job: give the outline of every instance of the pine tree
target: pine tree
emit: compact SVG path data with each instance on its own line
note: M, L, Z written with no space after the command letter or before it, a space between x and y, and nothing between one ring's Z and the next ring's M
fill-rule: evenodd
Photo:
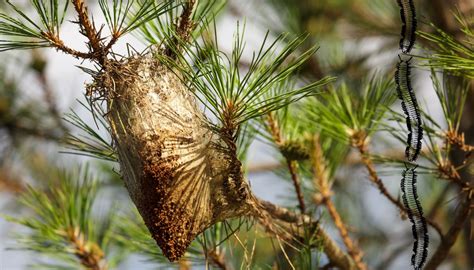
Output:
M3 219L22 228L10 248L33 252L39 256L29 263L34 269L123 269L131 255L141 255L152 267L190 269L201 265L219 269L394 269L397 258L407 268L413 240L407 218L422 217L427 223L430 242L424 269L437 269L441 264L462 269L474 268L470 234L473 201L472 172L473 131L466 128L473 95L474 55L472 7L466 1L450 6L441 1L399 1L402 8L413 2L419 19L414 51L404 48L407 58L400 58L396 81L394 77L401 24L397 1L292 1L274 0L249 2L210 0L34 0L0 2L0 58L7 59L0 70L0 134L2 141L0 192L14 195ZM62 115L46 72L48 62L43 54L51 49L78 59L80 71L90 76L77 107ZM407 139L407 109L399 108L400 75L404 70L413 80L407 90L418 96L418 124L424 138L406 152L421 146L416 168L404 158ZM277 203L264 200L251 186L253 176L263 171L277 183L285 183L287 197ZM39 103L22 83L26 76L14 74L15 57L26 63L24 73L36 77L43 100ZM403 170L403 181L417 181L418 200L425 214L412 211L404 188L398 189ZM419 90L421 71L429 74L433 88L427 96L435 97L442 116L438 118ZM256 142L269 146L275 155L275 164L252 164ZM73 48L63 40L65 24L76 26L77 36L86 40L85 50ZM235 23L232 41L221 42L220 36L227 34L219 25L224 16L244 17ZM127 44L127 53L119 53L118 46L126 35L134 35L147 49L137 52L137 44ZM381 201L389 203L388 213L372 212ZM387 218L401 225L402 233L386 225ZM37 142L44 142L63 153L45 151ZM258 46L247 40L255 35L263 29ZM445 7L445 21L440 20L438 7ZM376 51L365 46L376 39ZM53 160L68 158L66 167ZM385 55L394 56L388 61L379 59ZM400 64L407 63L406 71Z

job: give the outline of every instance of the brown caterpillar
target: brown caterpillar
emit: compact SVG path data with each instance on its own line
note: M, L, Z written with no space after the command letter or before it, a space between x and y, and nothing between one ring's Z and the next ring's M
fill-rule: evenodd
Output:
M193 95L174 72L160 63L152 56L141 56L116 63L101 74L95 81L109 84L97 87L110 92L106 98L109 111L107 116L118 155L122 174L129 193L144 220L147 227L166 257L171 261L179 259L196 236L215 223L230 218L255 214L256 202L247 183L242 175L241 166L234 149L214 130L209 127L202 112L198 108Z
M401 51L406 54L410 52L415 43L416 35L417 23L415 7L413 1L414 0L396 0L400 8L400 14L402 22L401 37L399 44Z

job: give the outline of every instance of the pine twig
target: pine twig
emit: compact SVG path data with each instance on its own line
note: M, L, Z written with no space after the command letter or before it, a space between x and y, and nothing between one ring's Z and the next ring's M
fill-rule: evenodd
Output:
M124 33L119 29L113 29L109 42L105 45L101 36L101 29L97 30L94 24L90 19L88 13L88 8L84 1L85 0L71 0L75 10L78 15L78 24L80 27L80 33L88 39L89 52L82 52L69 47L64 43L56 32L47 31L40 34L49 41L50 45L58 50L71 55L77 58L97 60L103 67L107 61L107 55L113 46Z
M390 201L394 204L398 206L402 204L390 194L376 172L375 167L371 159L368 154L368 150L366 138L364 134L356 134L352 137L352 145L357 148L361 157L363 163L367 169L369 174L369 178L377 187L382 194Z
M336 242L320 227L318 222L314 222L311 217L304 214L297 214L283 207L278 206L266 201L260 201L260 203L264 208L276 221L280 221L292 224L292 226L307 226L309 223L315 230L315 235L322 245L324 253L326 254L331 264L344 270L356 270L357 268L352 258L342 250L340 248Z
M440 244L431 258L426 265L424 269L427 270L434 270L438 268L441 263L445 260L449 252L455 243L457 238L459 234L463 228L464 222L466 222L470 216L472 208L472 204L474 200L474 191L471 190L465 197L459 208L458 212L454 218L453 224L442 240Z
M297 166L296 162L285 157L287 166L293 183L299 204L299 207L302 213L305 213L306 208L303 195L301 188L300 181L297 172ZM276 119L274 118L272 113L267 114L267 122L270 132L275 143L280 148L284 143L284 138L282 138L281 131L278 123Z
M458 185L460 188L464 188L469 186L469 184L465 182L463 182L459 173L457 169L452 163L449 159L440 159L439 161L438 159L437 169L439 173L440 178L441 178L454 183Z
M86 243L84 239L79 230L72 228L66 232L67 238L69 242L73 245L74 251L75 256L79 259L82 266L89 270L107 270L108 268L106 264L102 263L104 256L104 254L100 247L94 243Z
M442 262L446 259L458 236L462 229L464 224L471 216L474 200L474 190L468 181L463 181L456 167L452 165L449 160L439 162L438 167L439 173L452 183L457 184L465 195L465 197L460 205L451 227L441 240L440 244L431 258L425 266L425 270L432 270L437 269ZM456 133L447 132L447 144L457 145L462 150L466 152L472 151L471 146L465 144L464 139L464 135L459 135Z
M219 252L215 249L211 249L207 254L208 258L211 260L211 264L212 264L220 269L225 270L229 270L230 268L227 264L223 253Z
M194 23L191 17L195 6L197 4L197 0L188 0L184 7L179 20L176 25L176 31L177 37L174 37L171 43L173 45L168 45L165 50L164 54L172 58L176 58L176 51L170 46L177 46L183 42L187 42L190 37L194 27Z
M379 178L372 160L370 157L369 153L365 134L354 133L354 137L353 135L351 145L358 150L362 160L362 162L368 171L369 175L369 180L374 183L381 193L384 196L398 208L402 212L407 215L407 210L401 202L390 194L383 183L381 179ZM435 222L429 219L426 219L426 222L437 231L441 239L443 238L443 234L440 226Z
M363 261L363 253L357 245L353 242L348 233L348 231L341 217L329 197L324 199L324 203L333 221L341 236L350 256L352 257L356 264L358 269L364 270L368 269L366 265Z
M195 0L188 0L184 8L181 16L180 19L177 31L178 34L183 41L187 41L188 40L190 35L193 28L193 22L191 18L192 13L197 1Z
M42 35L49 41L52 46L58 50L70 55L71 55L77 58L90 59L92 59L96 57L91 53L87 53L79 51L78 51L67 46L65 44L56 34L47 32L43 32Z
M446 143L448 144L457 146L458 148L464 152L466 152L466 155L470 155L474 150L474 146L470 145L465 142L465 138L464 133L458 133L457 131L449 130L445 133L445 137L447 141Z
M3 171L2 173L1 171L0 182L0 192L5 191L10 192L16 194L20 194L24 192L25 191L25 187L22 183L15 179L11 179L11 178L7 176L7 172Z
M469 182L463 181L459 170L465 165L469 157L474 150L474 146L465 143L464 133L459 134L457 131L448 130L445 134L445 140L444 149L450 149L450 146L456 146L462 151L466 153L462 165L458 167L454 165L452 161L448 158L437 158L437 169L439 173L440 178L444 179L459 186L461 190L471 192L472 188ZM449 150L446 151L449 153Z
M79 23L81 27L82 34L87 37L90 42L90 45L94 52L99 53L102 48L101 44L100 37L94 25L90 20L88 14L88 9L83 0L73 0L72 3L78 15Z
M325 167L325 163L322 150L320 145L319 138L316 136L313 142L314 143L313 150L313 160L314 178L314 182L315 186L319 187L319 190L322 196L322 202L327 209L329 214L333 220L335 225L339 232L347 249L350 256L352 257L356 264L358 269L364 270L368 268L363 261L363 254L359 247L354 243L350 237L347 229L341 217L331 199L331 192L327 177L327 173Z
M92 50L94 58L98 60L101 65L104 65L106 61L106 52L101 40L100 32L98 32L93 23L89 18L88 9L83 0L72 0L72 3L78 15L79 23L81 29L81 33L89 39L89 44Z
M289 172L290 172L292 181L295 188L295 190L299 204L299 206L301 213L305 213L306 212L306 208L300 182L299 178L297 174L297 166L296 161L291 161L287 159L287 164Z

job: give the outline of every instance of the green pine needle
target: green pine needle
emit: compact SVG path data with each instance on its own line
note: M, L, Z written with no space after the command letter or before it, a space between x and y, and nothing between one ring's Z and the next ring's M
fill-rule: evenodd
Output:
M101 128L110 135L109 126L105 119L101 116L104 115L102 110L96 106L93 109L81 102L80 103L84 109L85 107L94 117L97 126L92 126L79 117L77 113L74 111L66 115L65 120L82 131L84 135L78 135L68 134L64 142L67 148L71 149L73 151L67 151L67 153L82 155L96 158L107 161L117 162L118 158L117 154L113 146L111 137L105 138L97 132L97 128Z
M94 252L99 257L105 254L112 254L111 250L111 228L115 223L115 217L112 210L107 217L97 218L92 212L94 203L98 194L98 182L90 173L88 167L66 171L55 168L49 169L46 175L47 190L30 186L20 198L20 202L32 212L32 216L18 218L8 217L8 220L22 225L29 229L31 233L18 235L19 248L40 253L46 255L48 259L46 265L40 262L43 267L52 266L59 268L70 267L76 269L82 262L78 252L78 244L87 252ZM52 257L58 263L51 264ZM104 257L98 259L103 261ZM72 236L77 240L72 240Z
M167 0L166 2L178 2L174 7L170 7L165 14L140 25L138 35L141 39L145 41L147 45L152 44L163 44L168 46L171 41L175 41L171 38L176 34L175 27L181 13L182 6L186 2L185 0L177 1L171 1ZM193 38L198 38L202 33L212 18L215 18L225 6L226 2L225 0L202 0L197 1L197 5L191 19L195 25L192 34Z
M65 16L69 3L67 0L30 0L30 4L34 8L36 19L32 19L30 15L26 14L8 0L7 3L16 17L8 15L5 11L0 11L0 51L16 49L29 49L50 46L49 40L45 37L45 33L49 33L54 35L58 35L61 24L64 22Z
M423 146L424 150L420 154L426 162L418 167L420 173L431 174L436 177L439 177L438 161L448 158L453 148L449 145L445 145L446 139L445 135L447 131L458 132L467 96L470 90L469 84L469 80L456 77L444 76L441 84L439 75L432 70L431 78L433 86L443 113L444 118L440 120L434 119L429 111L430 106L426 105L420 108L423 132ZM388 113L387 122L380 124L380 130L387 132L398 141L400 146L405 145L407 139L405 123L407 117L401 112L394 109L389 109ZM386 157L376 156L374 160L379 163L387 165L394 164L398 167L403 168L406 161L403 156L397 157Z
M467 18L462 16L459 11L453 14L460 25L461 32L464 33L464 40L460 41L445 32L431 23L431 27L436 31L432 33L421 31L417 32L418 36L430 42L434 47L435 53L431 53L427 56L417 56L428 61L423 65L430 67L442 69L454 75L461 75L471 79L474 79L474 33L471 28L474 21L474 17Z
M169 10L173 8L173 1L164 1L158 4L156 0L115 0L111 1L107 0L99 0L99 5L112 35L117 35L119 36L130 32L140 27L157 18Z
M305 110L308 114L309 124L312 124L316 130L330 137L338 139L346 142L357 132L363 131L368 137L376 131L389 108L394 102L396 98L393 81L379 79L375 76L364 82L361 90L357 89L351 89L348 85L344 83L337 87L332 87L328 92L321 95L317 98L308 99L305 106Z
M232 51L229 55L219 50L216 36L213 40L207 39L200 41L194 40L192 46L180 46L186 49L184 54L176 54L181 57L177 62L161 56L161 60L180 72L190 84L190 88L196 90L196 96L218 120L220 125L224 127L230 122L237 126L249 120L266 114L284 107L304 97L317 94L319 89L324 85L335 79L330 77L299 87L288 89L280 94L272 92L277 85L291 78L304 63L317 51L316 46L299 54L300 47L305 39L304 35L284 43L288 35L280 35L271 42L268 31L259 49L253 53L245 71L242 68L244 48L244 37L245 27L242 29L237 25Z
M448 125L448 130L454 131L458 131L461 124L461 120L468 93L469 93L470 89L469 84L469 80L461 78L450 78L446 75L443 79L443 84L441 84L440 80L435 72L432 70L431 74L431 78L436 94L441 105L445 121Z

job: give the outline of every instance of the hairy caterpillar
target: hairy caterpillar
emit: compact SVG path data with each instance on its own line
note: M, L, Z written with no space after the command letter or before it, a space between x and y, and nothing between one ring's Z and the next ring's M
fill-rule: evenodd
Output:
M418 105L415 94L412 88L410 75L411 63L412 58L404 59L404 57L399 55L399 61L397 65L397 69L395 75L398 96L401 101L402 108L406 116L406 124L408 131L407 145L405 153L407 159L411 162L415 161L420 153L422 145L423 130L421 124L421 118Z
M428 236L426 219L423 216L423 212L417 193L417 181L416 166L411 166L406 163L406 168L402 174L401 186L403 202L408 214L408 216L412 224L412 232L415 240L413 248L413 256L412 254L411 262L415 270L421 270L426 260L428 253L429 236Z
M416 13L414 5L413 0L397 0L398 4L400 8L400 14L402 22L401 37L399 45L403 53L409 53L414 45L415 44L417 23L416 17Z
M150 56L139 56L114 64L118 67L110 67L95 82L110 82L104 86L110 95L107 99L109 111L107 115L119 157L120 166L125 183L131 197L151 234L170 262L179 259L196 236L215 223L230 218L248 215L254 211L256 202L241 172L241 165L236 156L235 150L226 143L217 132L209 127L192 94L174 72Z

